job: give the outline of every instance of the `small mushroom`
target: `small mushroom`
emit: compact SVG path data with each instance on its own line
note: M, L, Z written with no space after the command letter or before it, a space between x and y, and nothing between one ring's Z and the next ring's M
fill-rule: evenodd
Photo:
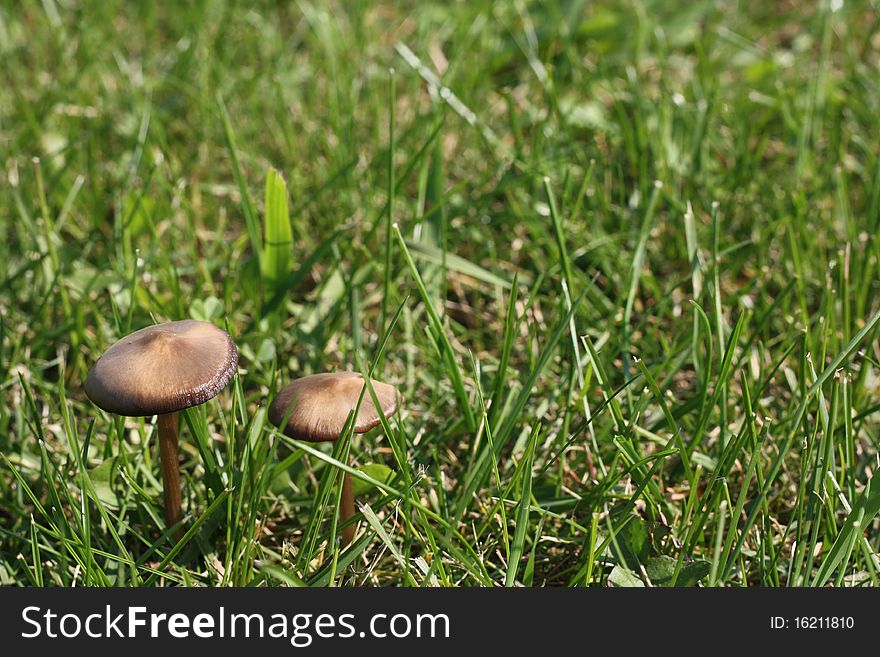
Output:
M288 436L297 439L312 442L336 441L344 429L348 416L357 404L365 384L362 374L349 372L313 374L296 380L285 387L271 403L268 414L270 421ZM382 410L376 408L369 394L365 394L354 422L354 433L365 433L379 425L382 417L391 417L398 411L399 395L394 386L370 379ZM341 504L339 517L342 524L354 516L354 500L351 476L346 472L343 478ZM350 544L354 537L356 528L353 523L343 528L343 546ZM281 427L286 417L286 425Z
M209 401L227 386L236 368L239 353L228 334L207 321L183 320L148 327L134 332L115 343L99 358L90 371L85 384L85 391L90 400L105 411L125 416L158 416L158 432L162 472L166 523L170 527L181 521L181 498L178 457L178 411ZM183 534L178 528L177 538Z

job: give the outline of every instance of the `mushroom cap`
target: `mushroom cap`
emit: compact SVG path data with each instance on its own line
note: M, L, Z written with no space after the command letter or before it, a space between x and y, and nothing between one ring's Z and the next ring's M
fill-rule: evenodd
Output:
M270 405L268 417L275 426L280 426L289 410L287 425L281 429L285 434L293 438L314 442L335 441L342 432L349 414L357 404L361 391L365 384L361 374L352 372L339 372L312 375L295 380L281 390ZM371 379L371 383L381 407L381 413L374 405L371 396L366 392L357 413L354 429L355 433L364 433L379 425L381 416L389 417L397 413L399 396L394 386Z
M191 320L182 320L148 327L134 332L115 343L100 357L90 371L85 384L85 392L91 401L106 411L125 416L150 416L174 412L203 403L217 395L228 383L237 367L238 352L228 333L207 322Z

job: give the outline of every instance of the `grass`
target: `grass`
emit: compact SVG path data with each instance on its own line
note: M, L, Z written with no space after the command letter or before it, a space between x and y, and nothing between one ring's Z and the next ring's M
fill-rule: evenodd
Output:
M880 382L880 188L879 107L880 7L876 2L742 3L577 0L497 3L196 3L173 11L132 3L49 0L0 6L0 147L4 176L0 200L0 585L75 586L265 585L870 586L878 582ZM81 386L92 363L115 339L151 323L189 317L212 321L231 332L241 352L239 373L221 396L182 415L183 539L164 526L154 419L110 417L87 401ZM318 446L285 438L265 420L269 400L292 377L337 369L356 369L401 388L403 411L369 434ZM360 535L343 551L334 522L342 470L357 477Z

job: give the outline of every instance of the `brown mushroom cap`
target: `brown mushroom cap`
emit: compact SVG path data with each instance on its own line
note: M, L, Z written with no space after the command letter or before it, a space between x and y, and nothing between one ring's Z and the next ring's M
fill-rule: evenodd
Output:
M269 408L268 416L273 425L280 426L289 413L287 425L282 429L289 437L314 442L335 441L341 433L350 412L356 405L365 382L360 373L340 372L311 375L295 380L278 393ZM389 417L398 411L398 392L394 386L370 379L381 407L381 415L366 390L355 420L354 432L363 433L379 425L381 416Z
M183 320L148 327L137 331L116 342L100 357L90 371L85 384L85 392L91 401L106 411L125 416L150 416L174 412L203 403L217 395L228 383L236 369L238 352L229 335L211 323L192 320Z

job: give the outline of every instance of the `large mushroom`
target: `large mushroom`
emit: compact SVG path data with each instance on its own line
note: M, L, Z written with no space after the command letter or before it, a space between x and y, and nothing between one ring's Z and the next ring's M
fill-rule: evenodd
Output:
M285 387L274 399L270 406L268 414L270 421L288 436L300 440L312 442L336 441L340 436L350 414L356 406L365 387L365 380L359 373L347 372L314 374L295 380ZM371 379L371 383L381 409L377 409L369 394L365 394L354 420L354 433L366 433L380 424L381 418L393 416L398 411L399 395L394 386ZM354 498L351 477L346 471L343 478L341 502L339 517L340 523L344 523L354 516ZM350 544L354 537L356 528L353 523L343 527L343 546Z
M238 352L228 333L207 322L191 320L182 320L148 327L134 332L115 343L100 357L90 371L85 384L85 391L90 400L104 410L118 415L140 417L158 416L158 432L162 473L166 523L170 528L181 521L181 497L178 456L178 411L209 401L226 387L236 369ZM178 529L177 538L183 533Z

